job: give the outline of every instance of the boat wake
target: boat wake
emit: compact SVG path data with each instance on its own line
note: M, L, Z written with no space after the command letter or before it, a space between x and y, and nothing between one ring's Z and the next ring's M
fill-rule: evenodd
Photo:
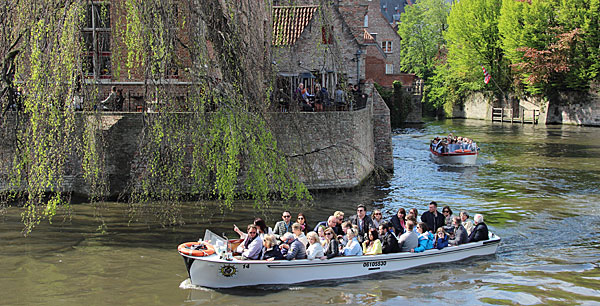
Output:
M180 283L179 288L184 289L189 289L205 291L210 292L215 290L208 288L192 284L190 278L188 278L186 279Z

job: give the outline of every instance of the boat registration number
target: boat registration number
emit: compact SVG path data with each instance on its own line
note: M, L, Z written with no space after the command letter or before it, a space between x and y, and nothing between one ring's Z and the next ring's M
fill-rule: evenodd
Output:
M365 262L363 263L363 267L367 267L365 268L372 267L380 267L385 266L387 262L385 261L373 261L371 262Z

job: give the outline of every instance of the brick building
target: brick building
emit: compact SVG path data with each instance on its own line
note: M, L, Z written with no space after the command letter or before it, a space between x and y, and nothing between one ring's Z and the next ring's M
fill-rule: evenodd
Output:
M304 83L311 93L314 93L314 84L319 83L333 93L338 84L355 84L360 80L365 80L365 56L364 47L357 40L336 7L327 3L318 5L309 0L299 5L285 6L273 6L273 62L278 75L277 88L282 90L287 96L292 97L295 89L300 82Z
M385 4L381 2L386 0L340 0L339 3L340 10L349 24L353 27L353 33L359 42L365 47L366 53L366 69L365 74L367 80L371 80L385 87L391 87L394 81L401 81L408 91L412 91L417 79L415 75L401 72L400 63L400 37L392 23L386 18L383 11L385 6L385 12L390 11L386 6L394 4L387 0ZM398 4L394 7L395 15L400 15L400 5L403 11L403 5Z
M156 91L159 86L167 89L177 103L175 110L186 110L185 101L192 84L208 78L225 82L222 75L220 59L216 54L216 45L214 41L219 39L219 35L211 35L211 27L206 25L202 18L219 18L219 13L227 13L233 8L236 14L228 22L235 23L240 32L238 43L245 46L244 53L247 57L236 62L240 69L253 72L245 73L260 93L268 76L271 57L271 23L268 5L262 1L238 1L230 8L223 2L217 0L213 1L215 14L208 17L200 13L187 10L189 0L172 0L179 5L166 8L166 12L160 13L173 18L162 21L166 30L175 38L169 48L169 59L150 64L160 66L159 73L154 68L138 65L131 70L126 65L129 51L121 35L127 31L125 0L113 0L109 1L90 1L86 10L86 22L82 31L86 48L88 52L86 60L85 83L90 84L97 84L99 89L98 98L102 99L107 96L113 86L123 91L125 99L123 111L140 111L147 108L149 102L154 100L157 95ZM189 50L194 49L196 56L194 61ZM157 45L161 50L165 45Z

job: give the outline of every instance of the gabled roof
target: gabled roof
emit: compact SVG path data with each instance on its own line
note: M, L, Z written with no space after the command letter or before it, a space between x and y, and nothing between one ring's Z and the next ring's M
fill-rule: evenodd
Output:
M273 6L273 33L272 37L273 41L273 45L279 46L286 45L294 45L303 32L305 28L312 19L318 7L315 5L309 5L305 6Z
M365 29L363 29L363 40L365 44L375 43L375 38Z

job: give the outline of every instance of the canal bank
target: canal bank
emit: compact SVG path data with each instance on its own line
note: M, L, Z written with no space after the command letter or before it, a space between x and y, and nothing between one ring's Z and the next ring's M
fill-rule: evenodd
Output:
M529 122L535 110L537 121L541 124L558 124L591 126L600 127L600 93L596 90L592 90L588 93L574 92L562 92L550 97L535 97L531 96L517 97L513 95L509 95L508 99L500 99L491 92L479 92L473 93L467 96L462 103L454 106L451 113L454 118L478 119L485 120L492 120L493 109L498 108L503 109L505 113L505 121L510 121L511 117L516 122L520 121L524 114L525 120Z
M311 190L328 189L345 189L357 187L376 170L381 169L391 172L394 167L392 154L390 116L390 112L383 100L370 83L364 89L368 97L365 108L342 111L310 112L275 112L266 114L266 121L277 142L278 149L286 158L292 172ZM103 113L99 117L81 112L76 114L77 130L81 132L86 121L93 120L101 120L98 125L104 141L106 175L109 187L109 194L113 197L127 191L127 186L131 186L133 180L146 166L139 153L139 142L143 136L146 119L159 114L147 113ZM6 190L8 186L10 168L12 164L14 148L14 126L5 123L0 140L0 190ZM90 193L84 177L80 158L73 158L66 171L64 190L84 197ZM193 114L185 113L173 113L170 120L187 124L190 120L185 120ZM184 185L183 192L190 192L190 184ZM191 159L185 161L184 167L190 167ZM181 144L189 150L191 144ZM183 129L191 131L194 127L190 126Z

